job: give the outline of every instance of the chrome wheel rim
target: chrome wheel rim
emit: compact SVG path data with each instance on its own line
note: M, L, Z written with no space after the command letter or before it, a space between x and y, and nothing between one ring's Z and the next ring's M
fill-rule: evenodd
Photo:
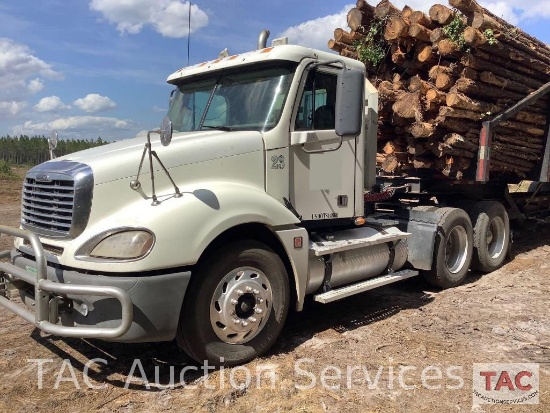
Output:
M494 217L491 221L487 229L486 239L487 247L488 254L491 259L495 259L499 258L502 254L504 250L506 242L506 229L504 221L501 217Z
M263 272L253 267L242 267L234 270L224 276L216 288L210 304L210 319L213 330L218 337L223 341L230 344L243 344L250 341L263 329L272 309L272 290L269 280Z
M457 226L452 229L447 238L445 248L445 263L450 273L455 274L459 273L464 267L466 263L468 254L468 237L465 227Z

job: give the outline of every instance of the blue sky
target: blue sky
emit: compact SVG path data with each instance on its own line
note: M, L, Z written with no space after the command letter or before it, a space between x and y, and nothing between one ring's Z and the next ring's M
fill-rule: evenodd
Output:
M164 82L170 73L187 64L187 27L189 4L184 0L4 0L0 5L0 136L24 133L49 135L52 129L58 130L60 137L119 139L135 136L139 131L156 127L164 115L171 87ZM227 46L231 54L255 49L258 33L265 28L271 29L271 39L288 34L291 43L323 48L336 27L345 27L345 15L352 6L350 1L276 0L269 2L237 0L198 0L192 4L191 64L213 59ZM531 2L523 0L488 0L481 3L545 42L550 44L550 0ZM405 3L416 9L425 9L434 3L423 0L395 1L394 5L402 7Z

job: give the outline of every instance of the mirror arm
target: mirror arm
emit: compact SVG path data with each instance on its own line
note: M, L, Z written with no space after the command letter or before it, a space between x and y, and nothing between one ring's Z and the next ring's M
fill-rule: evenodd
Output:
M141 186L139 179L146 154L148 155L151 180L153 206L159 205L160 203L156 194L154 170L153 165L153 157L155 158L174 187L175 193L174 197L179 198L183 195L174 181L169 172L161 160L156 152L152 150L151 139L151 134L153 133L161 135L163 131L160 129L152 130L147 132L147 141L143 150L136 178L130 182L131 189L138 190Z

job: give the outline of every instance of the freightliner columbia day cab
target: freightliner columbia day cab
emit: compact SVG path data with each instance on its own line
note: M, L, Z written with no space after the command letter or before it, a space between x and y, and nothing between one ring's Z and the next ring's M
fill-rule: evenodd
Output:
M428 197L417 181L376 184L377 91L365 78L365 67L358 61L299 46L280 44L266 48L264 32L257 50L239 55L221 55L218 59L178 70L167 79L176 88L171 96L169 112L160 129L143 138L125 140L58 158L30 169L23 185L21 229L0 227L0 232L15 236L15 249L2 252L0 304L46 332L65 337L97 338L121 342L151 342L175 340L193 360L230 365L246 362L266 352L276 342L289 310L301 311L308 295L323 304L421 274L433 285L444 288L460 285L471 266L488 272L502 266L511 240L507 210L499 200L501 188L480 189L465 204L464 187L442 184L446 188ZM9 299L17 289L22 304Z

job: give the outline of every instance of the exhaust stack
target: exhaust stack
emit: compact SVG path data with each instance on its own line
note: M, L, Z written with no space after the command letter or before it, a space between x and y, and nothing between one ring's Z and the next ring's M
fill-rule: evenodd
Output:
M267 47L267 40L270 34L270 31L265 29L260 34L258 40L258 45L257 50L263 49Z

